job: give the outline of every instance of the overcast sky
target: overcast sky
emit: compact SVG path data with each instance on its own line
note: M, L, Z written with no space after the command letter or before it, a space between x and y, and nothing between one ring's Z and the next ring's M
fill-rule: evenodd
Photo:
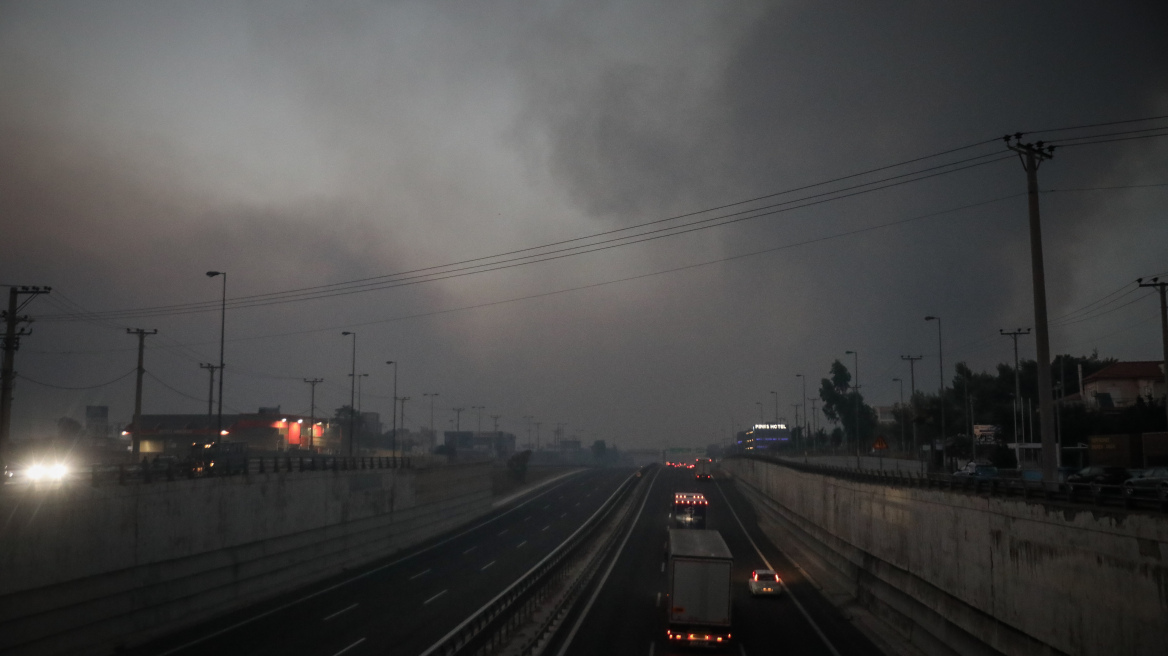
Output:
M738 202L1024 131L1047 140L1168 125L1164 120L1054 133L1042 130L1168 115L1168 5L1162 2L857 3L849 8L814 2L622 2L344 2L0 2L0 283L52 286L24 310L36 320L18 355L14 429L18 437L49 431L61 415L83 419L85 405L109 404L113 421L130 419L137 342L124 328L158 329L147 341L146 413L203 413L208 379L198 363L218 361L219 311L63 322L77 306L96 312L219 301L221 283L204 272L228 271L228 299L381 276L510 252ZM815 206L627 246L496 271L321 299L228 310L225 410L309 412L308 377L322 377L316 403L327 413L348 402L351 341L340 331L356 330L364 409L391 414L391 360L398 360L408 428L430 423L425 393L437 392L436 424L447 429L452 407L484 406L507 429L523 435L526 414L587 441L605 439L623 446L704 445L775 411L791 421L805 373L810 394L845 350L859 351L859 379L869 403L892 404L908 371L898 356L923 354L917 387L937 389L937 314L944 320L945 360L984 369L1012 358L1011 342L998 329L1033 326L1025 174L1014 158ZM1168 137L1060 148L1038 173L1042 200L1051 318L1052 352L1159 360L1157 303L1134 292L1096 312L1071 312L1168 268ZM880 174L889 176L1006 149L1000 141ZM461 426L474 428L476 412L466 411Z

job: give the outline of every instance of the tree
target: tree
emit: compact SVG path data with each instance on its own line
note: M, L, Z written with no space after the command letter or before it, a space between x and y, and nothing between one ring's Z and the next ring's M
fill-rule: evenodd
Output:
M863 397L851 384L852 376L848 368L836 359L831 366L831 378L822 378L819 394L823 404L823 413L830 420L841 424L849 440L855 441L858 436L872 436L877 425L877 415L873 408L864 403ZM857 402L859 406L859 426L861 430L857 432L856 413Z

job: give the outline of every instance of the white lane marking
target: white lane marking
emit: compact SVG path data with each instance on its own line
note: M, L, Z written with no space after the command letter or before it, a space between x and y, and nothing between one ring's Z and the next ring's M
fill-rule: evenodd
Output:
M430 603L446 594L449 591L444 589L444 590L438 593L432 597L423 602L423 605L427 605Z
M508 529L504 529L504 530L498 533L497 536L501 536L507 533L508 531Z
M497 561L492 561L481 568L480 567L480 571L483 571L489 568L494 565Z
M431 571L431 569L427 569L423 571L410 577L409 576L409 580L414 580L423 576Z
M779 582L788 596L792 600L799 611L804 616L833 656L840 656L840 654L794 595L784 581ZM768 570L775 570L770 564L746 529L733 507L728 498L722 490L718 481L713 481L721 494L736 521L742 529L748 540Z
M362 643L367 639L363 637L341 650L335 653L333 656L340 656L345 653Z
M663 573L665 571L665 567L666 563L662 561L660 571Z
M546 509L550 508L550 504L542 507L542 509L546 510Z
M523 521L528 521L533 518L532 517L530 514L529 516L525 517Z
M746 653L743 644L739 641L738 645L741 656L746 656Z
M328 621L346 612L355 608L360 604L355 603L345 608L335 612L323 618L322 621Z
M515 548L517 548L521 547L527 543L527 541L525 540L517 544Z
M657 592L655 605L658 607L660 606L661 596L661 592Z
M654 656L655 647L655 643L651 642L649 648L649 656Z
M580 505L580 502L577 502L573 505L577 507Z
M624 482L630 480L632 475L620 483L613 491L606 502L602 503L600 507L570 535L554 549L506 588L489 601L482 607L471 614L436 642L422 652L419 656L429 656L438 650L440 646L467 626L473 618L483 612L493 604L514 590L516 586L540 567L544 565L554 554L555 550L572 540L584 530L590 522L598 516L603 510L605 505L619 494ZM516 546L522 546L525 541Z
M208 634L159 654L156 656L168 656L232 631L311 599L372 575L380 571L399 564L471 533L508 515L567 484L566 480L554 486L472 527L398 559L373 568L333 585L260 613L214 632Z
M567 513L563 513L561 516L561 518L565 518L567 515Z
M550 528L550 525L548 525L541 529L541 532L546 531Z
M466 550L461 553L464 555L469 554L469 553L477 548L477 544L476 546L473 546Z
M603 576L600 580L591 597L581 613L571 631L565 639L557 656L565 656L569 649L576 634L585 620L591 608L602 590L618 559L614 556ZM657 470L654 475L640 508L621 544L616 551L618 555L623 552L628 541L634 531L649 498L659 470Z

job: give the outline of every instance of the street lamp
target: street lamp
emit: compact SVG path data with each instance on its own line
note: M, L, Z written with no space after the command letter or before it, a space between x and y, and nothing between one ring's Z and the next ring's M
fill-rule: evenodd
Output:
M217 444L222 436L223 432L222 422L223 406L224 353L225 331L225 306L227 273L219 271L206 271L207 277L211 278L222 275L221 318L220 351L219 372L219 388L218 392L219 396L215 436L213 441Z
M451 408L456 413L455 426L455 431L460 433L460 418L461 412L466 409L461 407Z
M775 423L778 424L778 418L779 406L778 395L776 391L769 392L774 396L775 412Z
M810 430L809 425L809 420L806 390L806 378L801 374L796 374L796 377L802 380L803 396L804 423L805 429L802 436L803 446L806 447L808 434Z
M760 425L765 423L763 405L762 401L756 401L756 405L760 406L759 407L760 415Z
M389 450L396 458L397 454L397 361L388 360L384 363L394 365L394 399L390 405L394 406L394 428L390 431L389 446Z
M342 336L352 336L352 352L351 371L350 375L351 379L351 395L349 409L350 418L349 421L349 456L353 456L353 443L355 436L355 390L357 378L355 368L357 337L356 333L351 331L343 331Z
M905 443L905 435L903 415L904 415L903 390L903 380L900 378L893 378L892 381L899 383L900 391L900 404L901 418L899 422L901 426L901 437L900 448L903 450Z
M941 317L937 316L926 316L924 321L936 321L938 328L938 341L940 384L940 392L941 446L942 462L945 463L946 445L945 398L944 400L945 388L943 358L942 323ZM932 451L930 448L930 456Z
M845 354L852 354L854 357L854 379L855 383L853 387L855 396L855 427L856 449L856 458L857 470L861 469L860 459L861 447L860 405L860 401L858 369L858 352L849 350Z

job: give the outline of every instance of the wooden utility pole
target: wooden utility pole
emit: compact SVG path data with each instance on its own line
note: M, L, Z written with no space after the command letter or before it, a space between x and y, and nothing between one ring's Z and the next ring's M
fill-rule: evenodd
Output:
M15 374L14 364L15 354L19 347L20 337L31 334L30 330L17 327L22 323L31 323L32 319L17 313L37 295L51 293L51 287L25 286L9 286L9 299L8 308L2 315L5 322L5 331L2 344L3 360L0 369L0 469L4 463L4 456L10 440L12 396ZM21 294L31 297L22 304L18 302Z
M142 397L143 377L145 372L144 365L145 336L157 334L157 330L134 329L126 328L127 334L138 335L138 356L134 412L132 438L132 453L136 462L140 452L142 424Z
M1058 445L1055 434L1053 398L1048 324L1037 171L1042 162L1052 157L1054 146L1045 146L1041 140L1033 144L1021 142L1022 132L1004 138L1009 149L1018 153L1027 177L1032 276L1036 344L1037 374L1042 452L1043 483L1051 488L1058 485Z
M1015 389L1014 430L1015 442L1020 442L1019 434L1021 402L1020 387L1020 379L1018 345L1018 335L1030 335L1030 328L1019 328L1014 331L1006 331L1000 328L1000 334L1004 336L1011 336L1013 339L1014 351Z
M1162 351L1164 360L1162 366L1165 378L1165 406L1166 418L1168 418L1168 295L1166 295L1166 288L1168 288L1168 282L1161 282L1157 276L1149 283L1144 283L1142 279L1137 280L1138 287L1152 287L1158 289L1160 300L1160 314L1162 330Z

